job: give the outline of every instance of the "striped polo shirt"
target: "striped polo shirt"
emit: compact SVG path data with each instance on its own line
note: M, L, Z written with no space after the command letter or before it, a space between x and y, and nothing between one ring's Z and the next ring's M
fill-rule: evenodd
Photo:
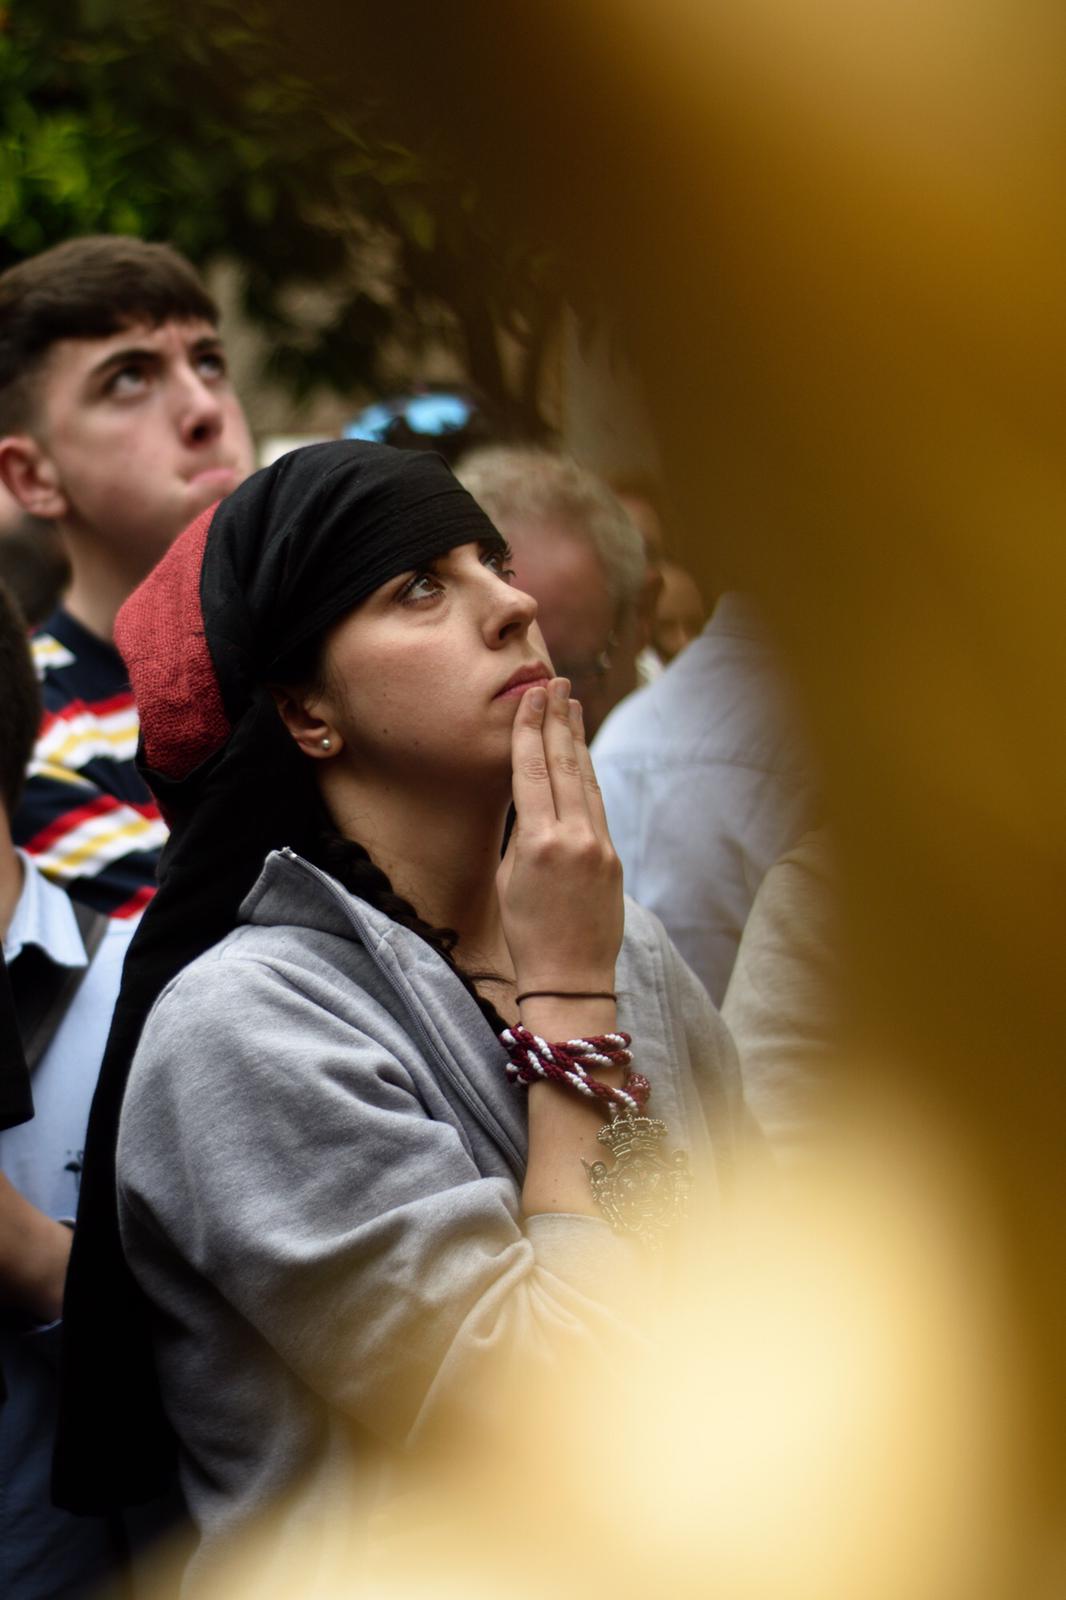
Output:
M138 916L154 892L157 862L167 831L153 798L134 765L138 736L138 720L124 665L114 646L94 636L61 608L33 635L32 648L41 686L44 713L24 796L14 820L14 836L47 877L96 909L117 917Z

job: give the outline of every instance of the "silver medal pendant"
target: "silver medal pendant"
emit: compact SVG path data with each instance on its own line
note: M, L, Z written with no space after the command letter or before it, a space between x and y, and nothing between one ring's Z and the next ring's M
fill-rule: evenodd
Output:
M661 1120L611 1106L611 1120L598 1131L598 1141L609 1147L614 1162L610 1166L603 1160L585 1164L595 1200L613 1229L653 1246L662 1243L675 1224L686 1215L691 1181L687 1155L683 1150L666 1157L657 1146L667 1133L666 1124Z

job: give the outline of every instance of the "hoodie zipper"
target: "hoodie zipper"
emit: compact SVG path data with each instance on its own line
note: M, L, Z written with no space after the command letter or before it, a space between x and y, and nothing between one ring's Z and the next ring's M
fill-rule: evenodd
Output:
M286 845L277 852L280 856L314 878L339 905L346 919L359 936L359 941L390 988L399 998L428 1054L439 1066L459 1097L482 1128L505 1153L519 1182L524 1178L524 1162L520 1152L505 1129L489 1112L484 1102L472 1093L467 1083L456 1071L428 1031L421 1017L396 981L395 977L366 937L367 930L360 922L347 897L330 876Z

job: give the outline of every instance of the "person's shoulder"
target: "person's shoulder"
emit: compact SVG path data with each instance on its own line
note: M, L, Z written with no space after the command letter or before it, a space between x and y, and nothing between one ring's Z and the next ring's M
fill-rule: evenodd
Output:
M359 986L355 945L329 931L281 923L264 925L244 922L184 966L159 992L145 1025L141 1043L164 1044L169 1052L177 1040L183 1049L197 1039L241 1041L285 1025L287 1019L306 1019L308 1006L318 1012L337 1013L343 998L346 1013L359 1008L359 996L348 991Z
M59 713L73 701L80 698L81 690L78 657L76 651L62 636L58 614L32 634L30 640L31 654L40 689L41 703L46 723L50 716Z
M265 928L241 923L219 941L197 955L172 977L160 992L153 1010L162 1008L195 1010L199 1004L217 996L224 1000L233 989L275 982L278 965L300 948L292 929L274 926Z
M708 629L689 645L652 681L627 696L607 716L592 745L593 759L624 757L630 754L646 754L657 749L687 748L691 735L700 731L707 717L706 681L718 658L718 647L710 637Z
M130 697L125 669L118 651L109 641L95 637L61 607L31 634L30 647L46 710L55 710L72 700L91 702L97 700L107 703L122 695Z
M77 653L71 642L64 639L64 613L58 611L31 633L30 640L31 653L38 676L42 681L52 674L76 665Z
M592 760L612 762L634 758L652 760L660 753L687 750L693 737L703 726L707 705L703 671L693 655L702 640L693 640L659 677L630 694L611 711L592 742Z
M409 1036L338 949L336 934L293 927L241 925L186 965L161 991L148 1014L132 1061L122 1111L128 1154L132 1144L158 1149L177 1128L207 1132L212 1118L244 1117L249 1106L273 1107L279 1116L297 1100L309 1113L311 1105L329 1106L340 1082L355 1100L382 1075L405 1071L413 1050Z
M665 725L661 703L661 687L668 673L664 672L660 677L628 694L608 715L593 740L591 751L594 761L614 758L644 744Z
M157 1084L194 1083L205 1071L214 1072L253 1039L260 1040L276 1017L270 994L285 985L268 957L248 951L249 940L258 930L239 928L189 962L166 983L155 998L142 1029L131 1068L127 1098L132 1106L155 1092ZM170 1072L174 1063L180 1064L180 1075Z

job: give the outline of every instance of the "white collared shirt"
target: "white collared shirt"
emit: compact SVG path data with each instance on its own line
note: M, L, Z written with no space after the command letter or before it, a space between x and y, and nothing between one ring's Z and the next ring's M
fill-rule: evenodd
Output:
M56 1219L72 1220L76 1209L88 1113L119 987L122 966L136 922L111 920L66 1013L32 1075L34 1119L0 1134L0 1169L28 1200ZM64 891L48 881L24 852L19 851L24 870L23 888L4 942L4 956L11 967L25 948L36 945L57 966L86 968L89 962L71 902Z
M606 719L591 748L614 845L623 865L626 893L659 916L679 951L704 984L717 1006L722 1002L743 928L761 879L772 863L810 827L817 810L817 788L804 735L775 651L748 597L727 591L701 635L689 644L655 681L626 698Z

